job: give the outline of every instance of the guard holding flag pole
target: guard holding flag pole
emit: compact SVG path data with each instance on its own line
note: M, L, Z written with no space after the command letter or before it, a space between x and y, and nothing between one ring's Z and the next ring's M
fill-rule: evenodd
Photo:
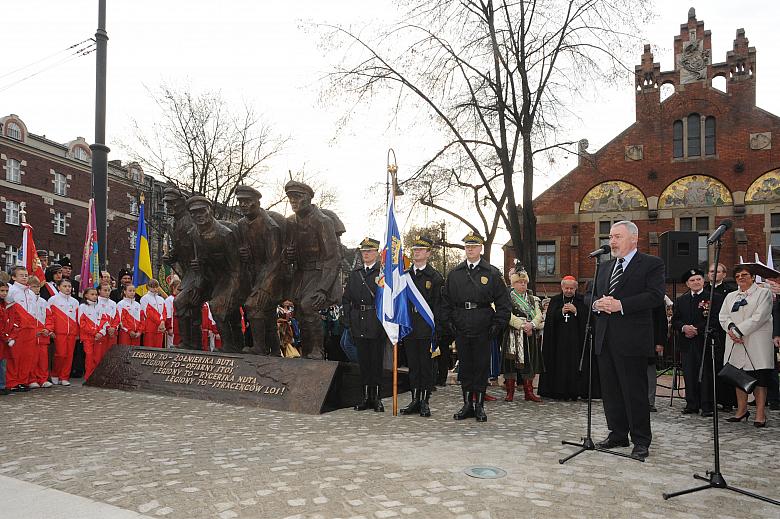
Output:
M421 417L430 417L429 398L434 385L432 356L438 352L434 335L435 331L428 323L426 317L410 298L409 302L412 330L403 340L409 367L409 376L412 400L408 405L399 411L402 415L419 413ZM441 291L444 281L443 276L428 263L434 241L424 236L417 236L411 246L413 265L408 271L415 286L433 312L434 320L438 317L440 309Z
M455 421L475 417L477 421L483 422L488 420L484 410L485 393L490 372L491 340L501 336L509 321L512 306L501 272L481 257L484 241L478 234L471 232L464 239L466 259L451 272L447 278L442 296L442 321L448 328L449 334L455 338L459 361L459 370L464 405L454 416ZM472 402L472 397L476 397L476 402Z
M345 287L342 300L345 327L349 328L357 349L361 381L363 388L363 400L353 408L360 411L373 407L375 412L385 412L381 397L381 382L383 371L383 361L386 336L382 325L378 318L375 303L377 288L377 279L380 275L380 266L378 260L379 240L367 237L359 244L363 266L356 267L350 274Z

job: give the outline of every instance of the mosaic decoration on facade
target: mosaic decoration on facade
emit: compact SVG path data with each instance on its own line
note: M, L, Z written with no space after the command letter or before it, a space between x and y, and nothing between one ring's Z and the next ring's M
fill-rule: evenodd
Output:
M600 184L591 189L584 197L580 205L580 211L589 212L626 211L644 209L648 207L646 199L640 190L636 187L628 183L621 181L608 181Z
M668 186L662 194L659 200L659 209L664 209L698 207L706 207L731 204L732 200L731 194L724 184L711 177L700 175L693 175L679 179Z
M772 202L780 200L780 169L775 169L764 174L754 181L748 189L745 198L745 203L757 203Z

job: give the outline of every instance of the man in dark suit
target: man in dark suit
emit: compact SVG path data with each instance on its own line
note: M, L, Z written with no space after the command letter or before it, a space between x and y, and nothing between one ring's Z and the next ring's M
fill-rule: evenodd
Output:
M710 348L704 341L707 317L711 312L711 340L718 340L715 330L719 328L718 315L724 299L719 292L714 291L712 301L709 300L709 293L704 290L704 273L698 269L691 269L684 273L681 280L690 290L677 298L672 319L672 329L677 335L681 354L685 383L686 405L681 414L696 414L701 408L701 415L707 417L712 416L714 405L712 391L712 380L709 356ZM699 374L702 358L706 354L705 366L701 383L699 383Z
M711 285L714 281L714 292L720 295L723 300L728 293L738 290L736 284L726 280L727 270L724 264L720 263L716 266L714 263L709 265L708 280L704 287L704 294L710 294ZM716 380L717 390L717 402L725 412L729 412L736 404L736 398L733 386L719 378ZM714 333L717 339L715 353L716 373L722 369L724 362L726 332L719 325L714 327ZM718 317L715 314L713 318Z
M638 229L632 221L620 221L611 226L610 243L613 259L601 265L598 272L599 278L595 287L593 308L597 313L595 327L595 344L601 379L603 404L610 435L596 446L607 449L629 445L629 432L634 446L631 456L641 460L648 456L651 439L650 414L647 393L647 359L654 353L653 308L662 305L665 288L663 260L637 251Z

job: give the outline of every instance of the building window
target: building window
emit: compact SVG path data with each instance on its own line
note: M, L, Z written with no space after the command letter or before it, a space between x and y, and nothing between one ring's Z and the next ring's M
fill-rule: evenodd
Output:
M56 195L65 196L67 195L67 179L65 174L54 172L54 192Z
M708 260L709 248L707 243L709 227L709 217L705 216L698 216L696 217L684 217L680 218L680 231L696 231L699 233L698 238L698 260L700 268L708 267Z
M65 213L60 212L56 212L54 216L54 234L66 235L66 217Z
M556 253L556 246L555 242L545 242L537 242L537 272L539 277L551 277L555 275Z
M18 160L12 159L8 159L6 163L6 181L16 183L21 183L21 164Z
M715 117L711 116L707 116L705 120L705 155L710 156L715 155L716 151L715 139L716 133L716 122Z
M141 176L140 171L136 168L131 168L128 172L128 176L132 181L139 182L141 181Z
M683 122L680 120L678 120L673 123L673 158L683 158L684 154L683 145Z
M20 127L16 123L12 122L8 122L6 126L6 134L9 138L20 141L22 140L22 132Z
M13 267L17 265L19 257L19 250L15 247L10 245L6 247L5 254L5 268L7 272Z
M130 214L136 216L140 215L139 214L139 205L138 200L135 196L131 198L130 207Z
M89 156L85 149L82 147L78 146L74 148L74 157L78 160L83 161L87 161L89 160Z
M130 231L130 249L132 250L136 250L137 233L136 231Z
M695 113L688 116L687 121L687 157L697 157L701 155L701 116Z
M7 200L5 205L6 209L5 220L6 224L16 225L20 225L20 205L18 202Z

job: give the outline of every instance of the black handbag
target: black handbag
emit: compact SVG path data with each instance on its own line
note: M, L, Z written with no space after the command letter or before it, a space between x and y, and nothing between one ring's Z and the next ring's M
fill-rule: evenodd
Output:
M729 364L730 358L737 344L733 342L731 352L723 367L718 374L719 377L726 382L740 389L749 394L753 392L757 384L757 380L742 369ZM746 354L752 366L753 365L752 360L750 357L744 344L742 344Z

